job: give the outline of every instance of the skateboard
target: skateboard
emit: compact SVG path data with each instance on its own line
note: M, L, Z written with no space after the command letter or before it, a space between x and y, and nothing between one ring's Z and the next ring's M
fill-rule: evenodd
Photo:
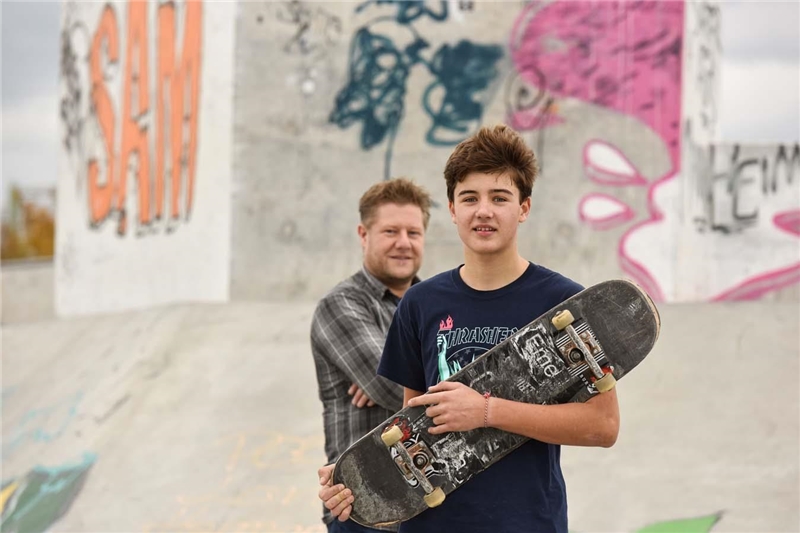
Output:
M645 292L628 280L611 280L592 286L563 302L522 328L447 379L462 383L482 393L490 391L492 396L526 403L553 404L584 401L614 388L616 382L641 362L654 346L660 330L660 319L656 307ZM405 521L443 502L447 495L524 443L527 438L493 428L481 428L469 431L432 435L426 430L434 424L425 414L425 406L404 408L350 446L340 457L334 469L333 484L342 483L353 491L354 501L350 518L363 526L383 526Z

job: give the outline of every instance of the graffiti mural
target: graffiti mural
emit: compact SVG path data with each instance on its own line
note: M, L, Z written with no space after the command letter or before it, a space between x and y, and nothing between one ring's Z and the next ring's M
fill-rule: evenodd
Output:
M712 145L707 149L708 165L711 171L696 178L697 193L703 200L703 213L693 219L698 232L713 231L725 234L742 232L758 224L765 215L765 210L772 210L771 217L776 227L795 236L800 236L800 210L796 209L793 194L796 180L800 181L800 144L771 147L745 146L735 144L730 146ZM783 200L783 206L777 208L771 199Z
M545 130L564 122L558 108L561 102L572 101L607 109L633 118L642 126L654 132L662 141L670 163L659 175L646 179L630 161L622 148L602 139L590 139L580 148L582 160L586 178L603 187L643 187L648 191L647 214L640 214L614 194L599 190L578 199L578 218L592 228L600 231L627 224L631 233L644 224L660 221L664 217L652 200L651 193L660 183L674 178L680 170L680 115L684 6L682 2L610 2L606 3L557 1L546 4L532 1L517 17L509 46L517 75L510 81L506 94L507 121L518 130L540 130L537 143L543 169L547 167L548 151ZM626 234L620 241L618 250L622 268L659 300L664 300L664 292L652 274L629 253Z
M553 107L555 100L570 98L629 114L656 131L665 140L674 161L679 160L679 125L683 7L682 2L614 2L604 3L558 1L546 5L533 1L521 12L512 31L511 54L519 77L534 91L522 87L509 95L509 123L517 129L544 128L562 121ZM525 98L533 91L537 94L526 103Z
M224 276L230 207L223 201L230 188L232 74L235 6L194 0L147 2L136 0L113 0L101 3L70 1L64 2L60 43L60 149L56 244L56 311L60 314L82 308L84 312L127 308L134 299L152 304L176 299L176 293L216 299L225 293L227 280L211 281L216 276ZM206 280L190 280L179 273L199 266L217 271L205 275ZM158 270L147 274L146 264ZM188 283L174 283L181 276ZM209 258L220 254L220 261Z
M718 124L716 95L719 82L719 7L709 2L530 2L516 18L509 45L516 73L506 82L506 121L517 129L533 132L534 145L544 171L551 157L581 158L584 179L595 188L575 200L578 219L593 231L622 231L617 243L619 267L659 301L751 299L800 280L800 260L797 256L798 183L794 178L800 156L795 146L765 147L766 154L743 153L742 148L715 146ZM641 167L642 156L629 150L637 143L596 137L550 147L548 131L566 123L564 110L577 105L595 107L627 121L628 139L649 136L662 145L655 151L666 154L667 163L645 172ZM771 246L772 259L752 259L733 252L736 247L781 241L777 255ZM727 242L714 236L698 240L694 232L729 234ZM714 284L698 273L713 272ZM762 223L772 229L753 230Z
M431 43L420 33L415 24L422 20L441 24L448 20L450 8L446 0L438 2L386 0L369 0L355 7L356 13L369 12L381 13L355 31L350 44L347 81L335 98L335 107L328 120L344 130L357 123L361 124L360 143L362 149L368 150L385 143L384 178L391 177L392 150L406 109L406 96L410 77L418 70L426 71L432 79L424 89L421 106L430 119L430 126L424 137L432 145L454 145L470 135L480 126L485 107L492 95L491 86L498 74L498 62L503 56L502 46L492 44L478 44L468 40L442 44L431 54Z
M79 462L55 467L37 466L22 477L3 481L0 491L0 527L5 532L14 533L18 532L39 533L49 530L51 526L65 514L81 491L88 475L97 458L95 454L86 452Z
M61 74L64 88L60 106L64 145L78 168L77 180L87 180L84 189L88 206L88 224L96 229L110 219L115 219L118 234L125 235L129 230L129 193L135 196L134 220L141 235L157 221L167 220L167 230L174 229L174 221L188 219L192 207L197 154L202 48L203 3L191 0L180 5L170 2L159 4L154 21L148 15L148 3L131 1L126 4L126 25L122 28L117 5L105 4L94 26L75 20L75 4L68 4L66 19L62 29ZM155 63L150 65L150 46L155 46Z
M26 473L4 476L0 487L0 530L11 532L45 532L65 514L81 491L87 476L97 458L96 454L84 450L79 461L71 461L74 451L70 452L70 461L56 466L31 465L30 458L52 457L55 449L52 445L59 443L59 450L68 449L84 396L79 390L56 400L47 401L36 407L19 410L23 395L17 393L19 387L3 388L4 436L2 446L2 460L6 471Z
M800 148L799 144L771 145L714 144L703 147L687 142L694 171L687 177L687 187L691 187L692 199L690 225L685 238L694 250L714 251L712 256L697 254L709 263L704 270L713 274L701 278L711 301L758 299L771 292L800 282Z

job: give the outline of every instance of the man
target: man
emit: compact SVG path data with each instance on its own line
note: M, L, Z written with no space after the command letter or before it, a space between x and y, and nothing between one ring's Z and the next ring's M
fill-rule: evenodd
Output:
M363 253L363 266L361 270L339 284L319 302L312 321L311 342L323 412L325 435L325 452L331 465L346 448L402 407L403 392L401 387L375 374L386 335L398 302L417 278L423 255L424 236L430 216L431 199L426 191L407 179L394 179L374 185L361 196L359 207L361 223L357 226ZM369 531L352 522L334 521L326 508L323 519L328 525L329 532L352 531ZM327 476L333 466L321 469Z
M560 464L560 445L613 446L619 430L619 412L616 391L596 395L586 403L543 406L487 397L464 385L441 381L490 348L492 343L515 331L582 289L580 285L557 273L527 261L518 254L517 228L530 215L532 186L537 174L535 155L514 131L505 126L483 129L457 146L446 164L445 175L450 213L463 245L464 264L411 287L398 307L388 334L378 374L404 386L404 404L428 406L426 412L436 425L429 431L436 434L490 426L529 437L529 441L449 495L442 505L401 524L399 532L568 532L566 490ZM348 517L353 497L347 489L341 485L324 487L319 494L334 516ZM460 335L448 335L452 345L446 345L443 329L458 329ZM495 330L499 335L468 334Z

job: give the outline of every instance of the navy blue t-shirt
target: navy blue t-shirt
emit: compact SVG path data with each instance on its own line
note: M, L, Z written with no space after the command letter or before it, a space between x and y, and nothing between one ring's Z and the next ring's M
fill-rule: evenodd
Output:
M448 377L471 362L477 357L556 305L582 290L582 286L563 276L541 266L530 264L523 275L505 287L490 291L478 291L466 285L459 274L460 268L445 272L411 287L401 300L388 333L378 374L410 389L423 391ZM455 531L464 532L550 532L567 533L567 506L565 485L560 465L560 446L530 440L449 495L443 504L401 524L400 531L410 533Z

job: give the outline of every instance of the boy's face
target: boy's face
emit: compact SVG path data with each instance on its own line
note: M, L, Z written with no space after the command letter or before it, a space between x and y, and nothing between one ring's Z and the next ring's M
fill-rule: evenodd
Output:
M404 205L389 203L378 206L369 227L359 224L358 231L362 245L365 266L370 273L389 287L410 283L420 268L424 249L424 220L422 211L418 206L410 204Z
M459 236L467 249L478 254L495 254L505 252L511 247L516 248L516 238L518 225L526 219L530 211L530 197L520 203L520 192L508 174L488 174L475 172L470 174L461 182L456 185L454 192L454 201L449 204L452 221L457 225Z

